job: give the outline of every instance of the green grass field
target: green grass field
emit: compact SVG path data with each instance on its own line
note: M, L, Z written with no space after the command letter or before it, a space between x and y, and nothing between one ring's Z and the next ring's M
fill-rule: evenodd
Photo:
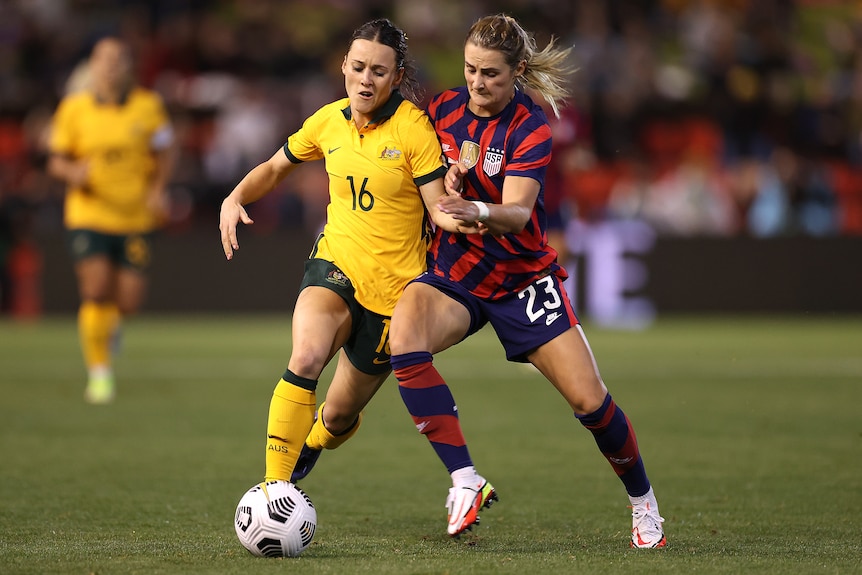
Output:
M446 537L444 502L450 479L423 437L416 432L391 378L368 408L362 431L338 451L324 453L314 473L301 484L317 506L319 524L313 545L297 559L252 558L234 537L233 514L240 495L263 477L265 419L271 392L289 357L289 319L285 317L142 317L128 323L118 365L119 395L114 405L95 407L82 402L83 374L73 318L51 318L32 325L0 322L0 574L250 574L799 573L862 574L862 318L668 318L641 332L606 331L585 326L605 381L636 427L646 465L660 502L670 546L664 550L638 551L628 549L629 511L623 487L563 401L537 373L505 361L500 347L488 329L437 358L436 365L452 385L476 467L497 486L501 501L485 513L475 533L458 541Z

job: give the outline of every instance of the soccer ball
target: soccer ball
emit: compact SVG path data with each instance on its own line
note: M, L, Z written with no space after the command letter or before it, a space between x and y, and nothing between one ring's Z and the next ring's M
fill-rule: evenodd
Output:
M310 499L298 486L286 481L270 481L256 484L244 494L237 505L235 517L235 528L238 539L253 555L271 557L294 557L299 555L310 545L315 532L317 521L316 511Z

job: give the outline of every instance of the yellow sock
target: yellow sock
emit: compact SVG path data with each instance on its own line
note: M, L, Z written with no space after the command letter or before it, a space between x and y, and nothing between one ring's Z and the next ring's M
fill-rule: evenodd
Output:
M306 438L312 425L316 402L316 395L314 391L310 391L282 379L278 383L274 391L270 406L267 429L265 481L281 480L289 481Z
M310 447L317 450L326 449L334 449L340 446L354 435L360 426L362 419L362 414L360 413L356 421L352 427L344 433L337 435L333 435L325 426L323 422L322 412L325 402L322 402L318 410L318 416L311 429L306 440L306 444Z
M97 367L109 368L111 364L111 337L118 328L120 320L120 314L116 305L112 303L102 303L91 301L86 301L81 304L78 313L78 320L79 338L86 366L90 369Z

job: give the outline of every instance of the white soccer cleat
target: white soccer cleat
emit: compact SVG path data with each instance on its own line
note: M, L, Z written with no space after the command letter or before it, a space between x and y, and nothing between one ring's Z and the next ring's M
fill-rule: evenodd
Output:
M667 543L662 524L664 520L659 514L655 503L648 500L632 507L632 528L631 547L636 548L658 548L665 547Z
M471 529L473 525L479 523L479 511L483 508L490 507L494 501L498 501L498 497L492 485L483 478L479 477L479 480L475 487L450 488L446 504L448 511L448 524L447 531L450 536L455 537L467 530Z

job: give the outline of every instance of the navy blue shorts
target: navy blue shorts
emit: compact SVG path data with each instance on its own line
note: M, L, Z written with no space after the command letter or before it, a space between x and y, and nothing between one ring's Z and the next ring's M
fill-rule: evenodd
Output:
M563 284L558 277L552 274L542 276L520 291L495 300L485 300L477 297L459 284L428 272L412 281L428 284L460 303L468 310L471 319L469 328L463 339L480 330L486 323L490 323L504 348L508 360L523 363L528 361L526 356L542 345L550 341L579 323Z

